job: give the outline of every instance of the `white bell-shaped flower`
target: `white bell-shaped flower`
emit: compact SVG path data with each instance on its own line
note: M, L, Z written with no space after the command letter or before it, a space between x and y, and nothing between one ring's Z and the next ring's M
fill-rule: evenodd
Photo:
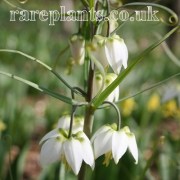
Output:
M83 161L87 164L91 166L92 170L94 167L94 157L93 152L90 141L89 140L85 134L85 133L81 131L75 134L73 134L69 139L68 136L68 131L61 129L57 130L54 130L45 135L40 142L42 146L40 154L40 162L42 166L43 166L56 162L60 160L68 165L73 171L76 175L78 174Z
M74 133L80 132L78 131L83 131L84 122L84 118L79 116L75 116L73 120L73 124L72 131ZM68 130L70 126L70 122L71 118L70 115L66 115L62 116L60 119L59 117L57 128L60 128Z
M83 37L79 35L74 35L70 38L69 45L70 43L70 48L73 60L74 60L76 64L82 65L84 63L85 55L85 41Z
M89 49L89 55L92 60L93 58L100 62L101 64L104 68L108 66L108 61L106 56L105 47L105 43L106 37L105 37L98 35L94 35L91 45Z
M124 154L127 150L128 148L131 153L134 159L136 164L138 163L138 150L136 142L135 135L134 134L130 132L129 128L127 126L119 130L117 130L117 126L115 124L111 125L105 125L100 128L93 136L91 140L92 144L93 143L95 159L104 154L105 154L105 160L104 162L107 166L112 156L116 164L120 161L119 160Z
M114 18L110 16L109 25L109 33L115 32L114 31L118 26L119 25L117 21L118 20L112 19Z
M113 91L106 99L106 101L111 101L109 102L117 101L119 98L119 86L117 86ZM113 73L108 73L107 75L106 73L105 84L105 88L107 88L117 77L117 75Z
M105 45L105 50L107 59L109 64L113 70L116 74L119 74L122 66L125 68L127 68L128 55L128 51L123 39L119 36L115 34L114 35L108 38L107 39Z
M119 74L122 66L125 68L127 68L128 55L128 50L125 43L124 44L124 40L119 36L115 34L110 37L104 37L99 35L95 35L93 38L91 46L89 48L89 55L92 60L93 58L100 62L103 67L106 68L109 64L113 70L116 74Z
M94 76L93 83L93 97L95 97L100 90L103 90L107 88L117 77L117 75L113 73L107 73L105 77L104 84L103 83L103 77L100 73L96 73ZM106 98L106 101L111 101L109 102L117 101L119 98L119 87L116 87L114 91Z

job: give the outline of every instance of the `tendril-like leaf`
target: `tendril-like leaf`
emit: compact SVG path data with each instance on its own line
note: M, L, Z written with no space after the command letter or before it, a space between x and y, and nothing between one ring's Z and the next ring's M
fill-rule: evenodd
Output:
M0 52L5 52L19 54L29 59L30 60L31 60L39 64L48 70L53 74L67 87L71 90L75 92L75 93L82 94L80 93L79 92L79 91L74 90L72 86L71 88L71 85L68 84L61 76L61 75L54 70L49 66L43 62L38 59L35 58L27 54L17 50L7 49L0 49Z
M179 20L178 21L178 17L176 13L167 7L164 6L159 4L151 3L144 3L139 2L135 3L129 3L124 5L120 7L120 9L123 8L133 8L134 10L134 7L139 7L143 6L143 7L147 6L151 6L156 8L160 10L162 11L160 11L156 14L160 21L165 24L168 25L173 26L177 25ZM168 13L169 14L168 16L164 14L164 13Z
M0 75L1 74L3 75L19 81L30 86L39 91L45 94L47 94L66 103L71 104L75 104L73 103L77 104L74 102L75 101L67 97L54 92L48 89L33 82L32 82L20 77L6 72L0 71Z

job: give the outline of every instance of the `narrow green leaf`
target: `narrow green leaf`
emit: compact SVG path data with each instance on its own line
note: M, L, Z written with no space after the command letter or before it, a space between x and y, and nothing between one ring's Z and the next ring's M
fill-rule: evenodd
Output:
M180 59L178 59L169 47L167 43L165 42L162 43L162 49L163 47L164 51L166 54L174 64L180 67ZM157 33L154 35L159 38L162 38L162 36Z
M76 93L80 93L79 92L73 89L74 88L70 86L60 75L61 74L59 74L49 66L43 62L38 59L35 58L27 54L17 50L7 49L0 49L0 52L5 52L19 54L39 64L48 70L52 73L65 85L72 91Z
M7 0L2 0L11 7L19 10L25 10L21 8L16 5L15 5L11 2L10 2Z
M39 85L27 80L22 78L18 76L16 76L12 74L6 72L0 71L0 74L4 75L11 78L19 81L32 87L37 90L38 90L43 93L46 94L47 94L66 103L68 104L72 104L71 105L75 103L75 101L67 97L54 92L50 90L43 87L44 86L39 86Z
M102 103L114 89L118 86L131 71L137 63L138 63L154 49L160 44L164 41L171 35L179 29L180 29L180 26L177 26L169 32L162 38L153 44L148 48L142 52L139 56L135 58L131 64L132 65L129 65L127 69L122 72L105 90L98 96L96 96L93 100L92 98L91 105L95 108L96 108L100 105L102 104Z
M86 8L89 4L87 0L81 0L82 3Z
M116 104L128 99L133 98L143 93L153 89L162 85L166 82L173 79L174 78L178 76L180 76L180 73L176 73L178 74L175 74L166 79L163 80L150 86L150 87L144 89L140 91L130 95L118 100L118 101L115 102Z

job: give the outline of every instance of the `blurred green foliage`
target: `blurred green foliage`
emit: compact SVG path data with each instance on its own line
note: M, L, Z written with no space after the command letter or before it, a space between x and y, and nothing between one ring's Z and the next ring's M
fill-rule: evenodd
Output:
M89 168L86 179L122 180L151 179L175 180L180 178L180 83L178 78L175 78L166 84L153 90L144 93L130 100L123 101L119 104L122 114L122 123L129 126L136 136L139 150L139 162L136 166L128 152L116 166L112 160L108 167L102 165L104 156L96 160L96 168L92 173ZM42 136L47 132L53 128L60 116L69 111L70 107L57 100L44 95L29 87L16 81L0 76L0 179L12 179L16 180L25 179L40 179L45 180L58 179L59 175L59 166L63 174L63 166L58 163L44 169L40 169L38 159L40 148L38 143ZM79 67L73 65L71 74L67 73L69 69L70 60L70 55L69 51L59 57L60 52L68 45L68 39L72 33L76 32L78 27L73 23L66 24L60 21L54 26L49 26L48 23L38 21L34 22L9 22L9 10L13 9L1 0L0 2L0 49L15 49L31 55L39 59L53 67L56 65L56 70L61 73L70 84L83 87L82 80L82 72ZM179 67L172 62L160 46L141 62L120 86L121 90L120 94L121 98L134 93L179 72ZM20 55L0 52L0 69L25 78L29 80L45 86L53 90L70 96L70 92L53 76L48 72L36 64L29 61ZM134 57L156 40L155 32L163 35L167 29L162 23L136 22L128 22L117 32L124 38L129 50L130 58ZM95 115L95 121L93 131L97 130L103 123L114 123L116 116L113 110L109 109L107 110L98 110ZM17 5L27 9L58 9L59 1L47 2L47 4L42 1L29 1L25 4L22 4L17 1L11 1ZM66 172L66 180L76 179L71 172ZM180 45L180 40L175 46L174 52L179 55L178 48ZM83 109L77 113L83 114ZM1 124L5 124L3 129Z

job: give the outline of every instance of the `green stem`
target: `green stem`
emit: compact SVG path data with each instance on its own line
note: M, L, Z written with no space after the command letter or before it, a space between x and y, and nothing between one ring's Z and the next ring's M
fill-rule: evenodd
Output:
M160 44L164 41L171 35L175 32L180 28L180 26L176 26L176 27L166 34L164 37L153 44L148 48L145 50L136 58L134 60L128 67L128 68L121 73L120 74L104 91L98 96L97 96L92 100L90 104L96 109L98 106L102 104L102 103L114 89L118 86L131 71L134 67L137 64L142 61L142 59L146 56L154 49Z
M89 0L89 5L90 9L94 8L94 0Z
M118 117L117 126L117 130L120 130L121 124L121 115L119 110L120 109L116 106L117 105L112 102L108 101L104 101L103 104L110 104L113 108L114 106L115 111L116 110Z
M107 17L109 15L110 11L110 7L109 0L106 0L107 12ZM111 36L110 35L110 23L111 22L107 21L107 37Z
M18 76L16 76L12 74L6 72L0 71L0 74L4 75L11 78L19 81L32 87L41 92L45 94L47 94L66 103L71 104L79 104L79 103L67 97L54 92L44 87L39 85L27 80L22 78Z
M85 134L86 134L89 139L91 136L92 129L94 117L94 108L93 110L92 106L86 106L85 112L84 129L83 129ZM87 86L88 84L87 94L86 98L87 102L90 102L92 99L93 81L94 71L91 67L91 63L89 66L89 72L88 81ZM87 164L83 163L78 176L78 180L85 180L86 169L86 165Z
M94 110L92 106L90 105L88 106L86 106L85 113L84 128L83 130L84 132L87 136L89 139L91 136L92 129L94 117ZM91 102L92 99L93 83L94 70L92 68L91 63L93 62L89 61L89 66L85 67L88 69L89 73L88 75L87 90L86 100L88 103ZM84 162L82 165L78 176L78 180L85 180L86 170L86 165ZM94 28L92 23L89 19L88 26L89 28L90 26L90 30L89 30L87 35L87 39L92 39L92 37L94 34ZM90 11L93 7L94 9L94 0L89 0L89 5Z
M178 17L176 13L169 8L159 4L152 3L148 3L144 2L146 3L140 2L134 2L132 3L128 3L124 5L121 7L119 8L123 8L137 6L146 6L144 7L151 6L156 7L160 9L165 11L166 12L170 14L169 18L168 19L169 22L168 23L164 21L165 20L161 17L159 18L161 22L162 22L168 25L174 26L178 24Z
M19 10L25 10L21 8L16 5L15 5L7 0L2 0L11 7Z
M83 130L88 137L89 139L91 136L92 129L94 117L94 111L91 106L87 106L89 107L86 107L85 113L84 128ZM78 180L85 180L86 178L85 179L86 171L86 165L84 162L81 167L80 171L78 175Z
M87 0L81 0L82 4L86 7L88 7L89 4Z
M173 75L166 79L154 84L153 85L138 92L133 94L120 99L114 103L116 103L116 104L128 99L138 96L138 95L143 93L152 89L160 86L166 82L178 76L180 76L180 73L176 73L178 74Z
M91 134L93 121L94 115L94 111L92 107L93 106L87 106L86 109L85 116L85 120L84 125L85 123L84 130L84 131L89 138L90 138ZM94 70L92 68L90 63L89 75L88 80L88 86L87 95L86 99L88 103L89 102L92 100L93 82Z
M84 130L83 128L84 133L88 136L86 137L90 138L91 136L92 129L94 117L94 108L93 110L92 106L87 106L85 110ZM92 69L90 65L89 75L88 84L88 88L86 100L89 102L91 101L92 97L93 80L94 71ZM86 169L86 165L87 164L83 163L78 176L78 180L85 180Z
M72 105L72 109L70 121L70 124L68 138L70 138L72 134L73 123L74 117L74 116L77 106ZM71 93L72 99L76 98L74 97L74 93L72 90Z
M0 49L0 52L7 52L12 53L19 54L25 57L26 57L31 60L36 62L44 67L56 76L63 84L71 90L75 92L75 93L79 93L79 92L74 90L73 87L68 84L58 73L49 66L38 59L35 58L31 56L20 51L8 49Z
M73 124L74 116L77 106L72 106L72 110L70 122L69 132L68 137L69 139L71 137L72 133Z
M60 57L69 49L69 45L67 45L63 50L58 53L60 54L58 54L56 59L55 60L53 67L53 69L55 69L59 60Z
M78 175L78 180L85 180L86 166L84 162L83 163L81 167L80 171Z

